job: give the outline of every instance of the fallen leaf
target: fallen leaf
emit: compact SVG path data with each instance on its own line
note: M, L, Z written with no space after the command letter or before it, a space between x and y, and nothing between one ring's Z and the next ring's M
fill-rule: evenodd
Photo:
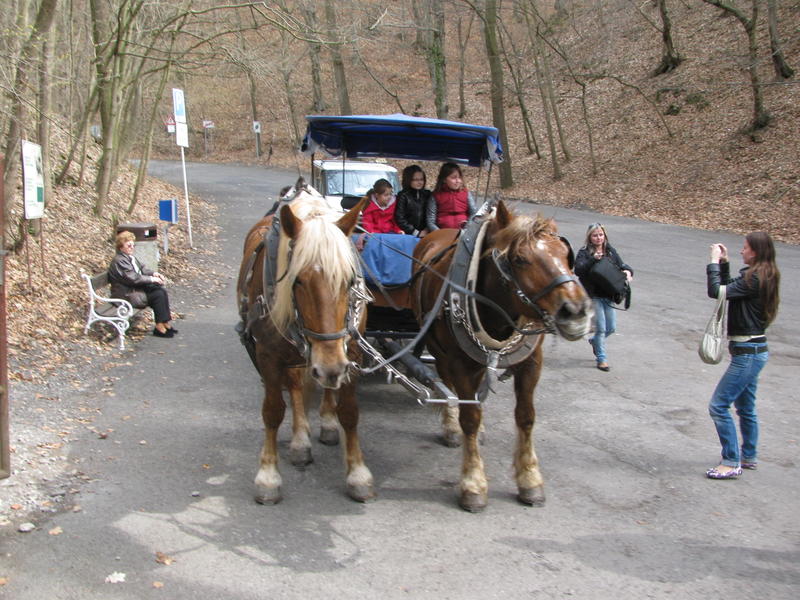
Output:
M59 526L58 526L48 531L49 535L54 536L55 536L59 535L63 533L63 529Z
M113 572L105 578L105 583L121 583L125 582L126 578L126 574L119 572Z
M154 581L152 584L152 587L158 589L160 589L164 587L164 586L163 582L158 581Z
M171 557L157 550L156 555L156 562L162 564L166 565L170 565L174 562L174 558Z
M8 578L4 577L0 577L0 586L3 586L7 584L8 582Z
M11 504L10 507L13 510L20 510L22 507L22 505L17 503L13 504Z

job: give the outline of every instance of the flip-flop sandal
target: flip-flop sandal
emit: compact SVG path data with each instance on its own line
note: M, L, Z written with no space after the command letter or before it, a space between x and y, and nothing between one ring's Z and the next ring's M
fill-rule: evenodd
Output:
M718 471L718 467L713 467L706 472L706 476L711 479L735 479L739 477L742 473L742 469L738 467L729 469L729 471L723 472Z
M748 461L743 461L745 460L741 461L741 468L744 469L752 470L756 470L758 466L758 462Z

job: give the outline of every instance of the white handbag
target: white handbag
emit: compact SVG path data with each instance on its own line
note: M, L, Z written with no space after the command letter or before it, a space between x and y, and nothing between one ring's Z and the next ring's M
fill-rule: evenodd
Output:
M727 311L726 292L726 286L720 286L714 311L706 327L698 348L698 353L703 362L710 364L717 364L721 362L724 353L725 347L724 325Z

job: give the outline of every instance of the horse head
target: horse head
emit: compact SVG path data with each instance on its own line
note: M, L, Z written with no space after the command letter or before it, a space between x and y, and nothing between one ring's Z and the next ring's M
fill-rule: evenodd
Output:
M289 243L289 254L286 259L285 274L279 282L272 319L279 331L285 332L288 327L295 326L305 339L308 349L308 365L311 376L325 388L338 389L347 378L351 364L347 354L347 343L350 339L353 328L362 326L364 297L356 297L360 270L349 237L366 202L361 202L334 223L328 216L315 214L305 219L297 217L290 206L283 206L280 212L281 227Z
M511 288L512 294L500 294L509 312L514 315L522 315L529 319L542 322L568 340L577 340L590 332L593 313L592 302L572 271L573 253L568 241L558 234L555 222L539 215L535 218L511 214L501 200L496 207L494 219L489 224L485 242L483 260L490 266L481 270L483 279L481 288L485 290L501 290Z

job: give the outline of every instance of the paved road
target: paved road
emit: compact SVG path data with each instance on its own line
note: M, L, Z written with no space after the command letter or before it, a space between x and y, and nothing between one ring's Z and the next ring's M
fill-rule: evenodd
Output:
M289 172L242 166L189 164L190 189L219 205L223 241L219 259L229 266L231 281L212 301L193 306L192 297L175 290L186 316L176 341L145 337L110 376L120 376L113 399L99 391L83 400L98 407L97 430L114 429L107 440L88 435L73 442L71 453L93 479L76 494L82 511L55 515L32 533L3 532L1 561L10 583L0 587L0 596L21 600L62 599L220 598L231 599L335 597L346 598L613 598L794 599L800 596L800 553L798 435L800 248L779 245L783 304L770 333L771 360L762 375L759 399L762 432L760 469L734 481L709 482L702 473L718 459L718 446L705 404L725 366L705 366L694 351L712 304L705 296L704 267L709 243L719 240L738 250L740 237L577 211L524 205L517 210L556 216L562 231L578 247L588 223L599 220L608 226L610 240L636 270L633 309L619 318L619 334L609 340L611 373L596 371L586 342L546 341L546 369L538 390L536 440L549 498L544 509L517 505L510 463L514 431L509 386L489 400L486 411L487 438L483 451L491 488L489 508L477 516L457 509L455 495L461 452L438 445L436 415L415 403L403 390L372 376L360 389L362 444L380 499L364 506L345 497L340 450L314 445L315 463L300 472L284 462L284 502L272 508L253 503L252 487L262 436L259 381L232 329L236 320L232 283L245 230L266 208L265 198L296 177ZM179 165L154 162L153 174L179 182ZM111 573L125 573L125 583L103 583ZM286 452L289 436L284 428L280 447Z

